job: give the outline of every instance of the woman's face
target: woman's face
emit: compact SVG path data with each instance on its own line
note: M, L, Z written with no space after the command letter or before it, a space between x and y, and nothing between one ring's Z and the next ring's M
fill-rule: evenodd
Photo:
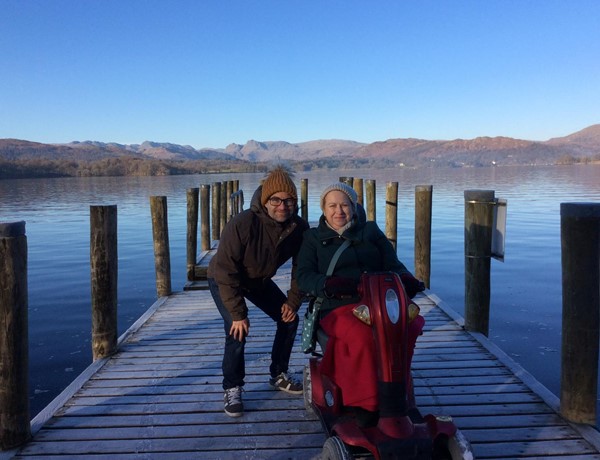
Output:
M352 220L354 213L351 201L347 195L341 191L333 190L325 196L323 213L327 222L333 229L338 230L346 225Z

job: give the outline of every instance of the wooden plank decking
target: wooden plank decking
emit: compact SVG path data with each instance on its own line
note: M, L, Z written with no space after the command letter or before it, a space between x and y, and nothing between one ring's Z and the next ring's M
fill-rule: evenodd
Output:
M0 458L32 459L75 458L110 459L317 459L325 439L319 422L306 414L302 397L274 391L267 384L272 328L271 321L255 308L251 308L251 335L246 348L247 380L244 395L245 415L235 420L222 413L221 364L224 325L207 290L189 290L161 299L120 339L119 352L111 358L95 362L32 422L33 439L19 450L0 453ZM416 299L427 322L424 334L418 341L413 364L417 401L422 413L451 415L472 446L476 459L599 459L600 436L594 428L566 423L557 413L558 400L482 335L464 332L461 319L433 295L421 295ZM291 369L300 373L307 358L296 347L291 360ZM288 273L284 272L277 276L284 286Z

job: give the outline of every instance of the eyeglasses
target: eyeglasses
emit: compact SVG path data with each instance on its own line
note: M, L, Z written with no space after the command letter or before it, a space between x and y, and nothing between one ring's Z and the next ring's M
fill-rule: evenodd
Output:
M297 201L293 198L282 199L278 197L274 196L268 199L268 201L272 206L276 207L282 204L283 203L286 207L290 207L295 205Z

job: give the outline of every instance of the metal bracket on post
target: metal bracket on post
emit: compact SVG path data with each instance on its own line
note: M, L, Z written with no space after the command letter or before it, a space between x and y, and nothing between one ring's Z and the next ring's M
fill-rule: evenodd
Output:
M505 247L506 226L507 218L507 199L497 198L495 202L493 218L491 257L504 263Z

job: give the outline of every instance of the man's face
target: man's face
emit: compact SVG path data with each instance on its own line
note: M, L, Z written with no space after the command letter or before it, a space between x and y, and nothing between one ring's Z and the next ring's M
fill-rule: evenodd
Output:
M291 195L286 192L277 192L270 196L265 205L269 216L277 222L282 223L291 218L296 206L296 200Z

